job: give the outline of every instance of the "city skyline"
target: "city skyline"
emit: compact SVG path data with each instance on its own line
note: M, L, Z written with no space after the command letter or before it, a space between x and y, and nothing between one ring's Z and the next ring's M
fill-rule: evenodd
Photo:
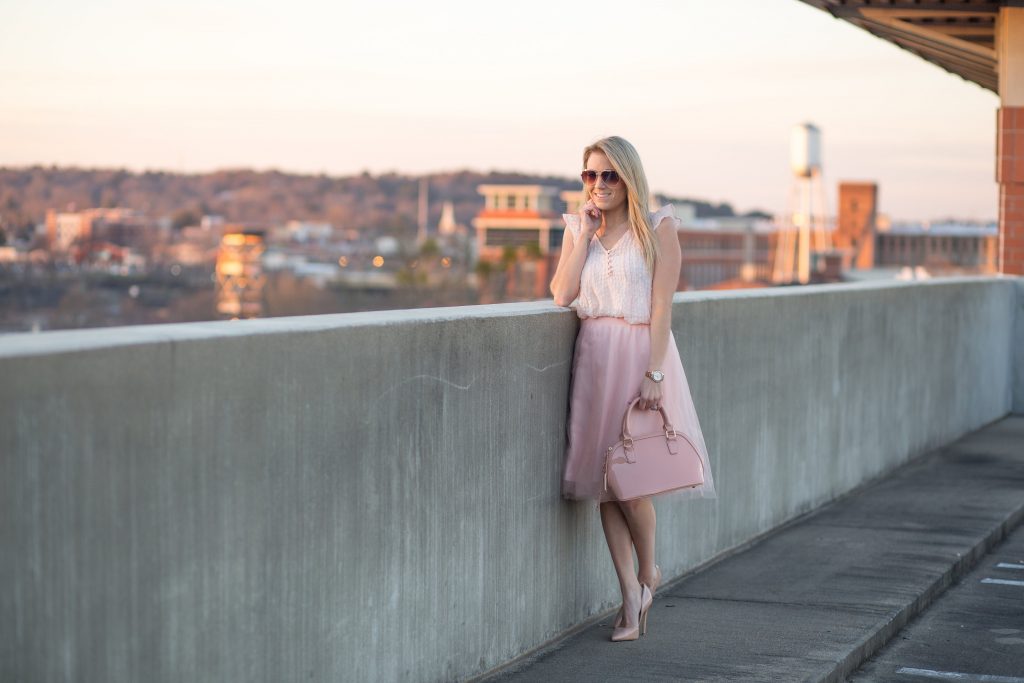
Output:
M759 209L782 213L789 190L789 136L792 125L810 120L822 129L824 174L828 205L834 209L839 181L878 181L880 209L897 220L927 220L945 217L992 221L997 213L994 153L996 95L796 0L766 0L729 3L640 3L635 9L609 2L552 6L530 1L509 12L486 14L466 3L327 5L315 2L204 5L188 0L169 6L139 7L117 0L82 7L59 0L44 5L11 7L0 35L0 75L8 99L0 110L0 166L47 164L202 172L234 166L337 175L394 171L415 174L470 168L573 176L582 146L605 134L620 134L637 144L655 192L731 203L738 212Z

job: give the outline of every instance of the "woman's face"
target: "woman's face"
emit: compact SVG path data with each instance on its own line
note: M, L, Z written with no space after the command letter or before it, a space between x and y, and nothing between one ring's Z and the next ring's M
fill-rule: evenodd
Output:
M596 150L588 156L585 170L592 170L598 173L596 181L590 188L590 197L598 209L604 212L612 211L624 206L627 200L627 188L624 180L620 178L617 184L613 186L608 184L599 174L603 171L614 169L608 158L603 152Z

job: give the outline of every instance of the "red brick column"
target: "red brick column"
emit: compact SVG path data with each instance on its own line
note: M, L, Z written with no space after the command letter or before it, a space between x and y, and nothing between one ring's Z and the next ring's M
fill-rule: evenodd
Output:
M997 110L996 180L1000 184L999 203L999 260L1001 272L1014 275L1024 275L1024 107L1003 106Z

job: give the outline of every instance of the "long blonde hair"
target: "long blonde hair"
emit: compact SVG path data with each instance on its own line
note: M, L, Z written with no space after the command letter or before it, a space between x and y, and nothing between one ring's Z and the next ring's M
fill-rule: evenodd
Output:
M639 246L649 269L653 272L654 263L658 250L646 203L650 193L648 184L639 155L631 143L619 136L610 136L599 140L585 148L583 154L583 166L585 170L589 156L597 150L605 154L626 186L628 215L630 229ZM591 188L584 186L584 203L591 200Z

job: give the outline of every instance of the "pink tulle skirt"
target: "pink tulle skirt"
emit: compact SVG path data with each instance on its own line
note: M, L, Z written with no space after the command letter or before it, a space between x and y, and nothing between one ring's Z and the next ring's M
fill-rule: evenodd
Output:
M602 502L616 499L610 491L604 492L603 466L606 448L620 439L622 417L629 403L638 396L650 355L650 326L645 324L630 324L617 317L583 318L575 344L571 383L569 417L567 427L567 449L562 488L563 497L570 499L591 499ZM698 450L704 465L705 483L700 487L677 490L664 495L685 498L717 498L707 450L674 337L671 331L663 369L664 373L662 403L674 428L688 437ZM632 433L643 433L662 429L660 412L635 410L630 422Z

